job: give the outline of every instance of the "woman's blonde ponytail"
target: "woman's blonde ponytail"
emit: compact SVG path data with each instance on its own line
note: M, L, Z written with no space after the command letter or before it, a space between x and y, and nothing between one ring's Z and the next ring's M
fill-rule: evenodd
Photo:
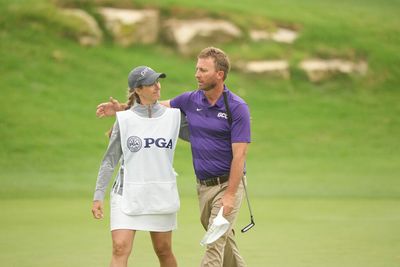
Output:
M140 100L139 96L134 88L128 88L127 99L128 97L127 105L125 109L126 110L130 109L136 101L137 103L141 103ZM112 132L112 128L107 132L107 135L110 139Z

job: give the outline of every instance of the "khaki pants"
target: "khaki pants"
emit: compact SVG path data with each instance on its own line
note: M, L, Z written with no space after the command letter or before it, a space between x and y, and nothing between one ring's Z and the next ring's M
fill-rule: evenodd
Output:
M208 245L204 256L201 263L201 267L246 267L245 263L243 259L240 255L236 244L234 240L234 232L233 228L241 205L244 191L242 182L240 183L236 195L234 209L226 218L230 223L231 227L225 234L212 244ZM211 225L221 207L221 199L228 185L228 181L222 184L214 186L197 185L197 190L199 201L201 217L201 222L205 230Z

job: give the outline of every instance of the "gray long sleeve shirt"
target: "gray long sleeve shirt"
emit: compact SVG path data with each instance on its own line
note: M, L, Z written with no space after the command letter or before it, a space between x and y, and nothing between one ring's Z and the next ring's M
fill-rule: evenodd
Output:
M103 201L105 197L106 191L115 169L119 162L121 161L121 165L112 190L116 193L120 194L122 193L124 170L124 163L122 157L122 152L120 134L119 124L115 121L112 131L107 149L105 153L99 169L95 190L94 195L94 200L98 200ZM131 108L131 110L141 117L158 117L165 113L166 107L158 103L150 105L142 105L136 102ZM185 116L181 112L181 122L179 136L182 140L189 141L189 128Z

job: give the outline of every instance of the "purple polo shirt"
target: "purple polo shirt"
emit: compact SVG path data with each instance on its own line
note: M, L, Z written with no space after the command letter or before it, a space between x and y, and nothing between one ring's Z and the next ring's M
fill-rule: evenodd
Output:
M190 134L190 140L195 173L198 179L205 179L218 176L225 174L229 174L232 160L232 143L250 143L250 115L248 107L244 100L228 90L225 85L224 91L226 91L230 110L232 114L233 121L231 127L229 124L222 94L214 106L211 106L205 96L204 91L198 90L184 93L172 99L170 102L171 107L178 108L185 114L188 122Z

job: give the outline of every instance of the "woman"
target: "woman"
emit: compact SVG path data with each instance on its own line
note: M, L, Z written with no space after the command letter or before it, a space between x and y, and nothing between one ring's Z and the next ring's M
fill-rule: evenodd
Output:
M158 73L146 66L139 66L131 71L128 77L128 105L125 111L118 112L116 121L111 132L109 144L99 170L92 209L93 216L97 219L103 218L103 202L107 186L111 178L116 165L121 161L121 166L111 191L111 209L110 220L113 248L111 267L127 266L128 258L131 252L136 231L141 230L150 232L154 250L158 257L161 266L178 266L171 247L172 231L177 228L176 216L180 203L176 183L176 177L173 168L173 156L179 132L181 117L179 109L166 108L158 103L161 87L159 79L167 76L163 73Z

